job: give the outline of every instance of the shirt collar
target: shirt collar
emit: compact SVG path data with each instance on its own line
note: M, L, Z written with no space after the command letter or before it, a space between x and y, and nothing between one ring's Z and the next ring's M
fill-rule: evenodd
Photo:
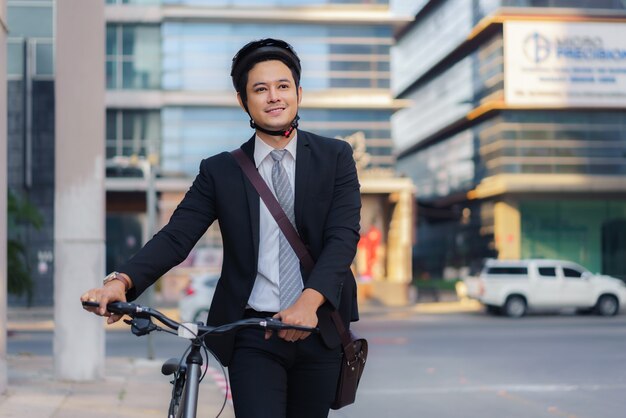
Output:
M254 155L254 159L257 169L261 164L266 157L275 149L266 143L257 135L255 135ZM297 143L297 132L289 142L284 149L290 154L295 161L296 157Z

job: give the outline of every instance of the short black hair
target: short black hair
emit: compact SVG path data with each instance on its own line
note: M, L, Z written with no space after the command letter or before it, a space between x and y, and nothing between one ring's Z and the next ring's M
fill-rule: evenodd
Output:
M241 48L232 59L231 76L234 88L240 94L242 101L247 109L247 98L246 87L248 79L248 72L256 63L273 60L278 60L284 63L291 71L296 87L299 87L300 83L301 68L300 59L291 45L285 41L271 38L267 38L254 41L248 43Z

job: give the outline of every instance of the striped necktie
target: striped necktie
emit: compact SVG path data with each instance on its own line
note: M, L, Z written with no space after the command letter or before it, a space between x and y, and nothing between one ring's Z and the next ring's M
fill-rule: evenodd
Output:
M301 294L303 287L299 261L297 256L281 230L279 236L279 279L280 309L284 310L293 304ZM291 223L295 226L294 203L294 195L286 171L281 162L287 151L283 150L273 150L270 154L274 161L272 169L272 181L275 195L278 201Z

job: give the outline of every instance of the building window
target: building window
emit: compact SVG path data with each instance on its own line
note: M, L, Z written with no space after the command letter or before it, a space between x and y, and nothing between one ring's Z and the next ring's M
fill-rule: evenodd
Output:
M117 156L147 156L151 154L160 155L161 133L160 111L136 110L108 110L106 116L106 158L110 159Z
M107 89L159 89L161 85L161 40L160 27L156 25L114 25L107 25L106 34L106 63Z
M236 148L253 134L248 124L248 116L239 108L168 107L163 109L163 133L162 172L168 174L194 176L202 159L220 152L229 151ZM363 131L367 152L370 156L370 167L389 167L396 163L392 151L392 142L390 136L389 111L379 111L336 109L331 110L313 109L301 109L299 113L301 117L300 128L330 137L340 136L344 137Z
M485 177L504 173L556 173L600 175L626 175L626 132L623 112L527 111L504 111L500 115L482 124L477 127L480 144L480 157Z
M476 160L476 152L474 146L474 134L470 128L445 139L417 152L412 153L399 160L397 165L400 172L412 178L418 188L420 199L426 200L468 191L477 183Z
M302 61L302 87L307 90L320 90L340 88L388 88L390 79L389 60L389 50L393 41L390 27L349 25L344 26L292 24L277 25L259 24L164 22L163 27L163 89L168 90L207 91L232 91L232 84L229 76L231 58L242 45L254 39L273 37L288 40L294 47Z
M10 80L23 77L25 50L30 63L30 76L48 78L54 74L54 48L53 35L54 29L53 4L52 0L41 0L36 2L19 0L15 0L7 2L7 21L10 27L9 36L7 40L7 75Z

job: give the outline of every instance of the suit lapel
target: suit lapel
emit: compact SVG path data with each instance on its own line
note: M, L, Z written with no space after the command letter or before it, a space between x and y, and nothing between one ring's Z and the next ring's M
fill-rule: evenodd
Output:
M302 224L302 211L305 198L307 191L308 180L311 152L309 144L309 136L306 132L298 130L297 145L296 167L295 176L295 203L294 208L296 224L298 230Z
M260 216L260 198L256 190L242 170L241 173L245 188L248 201L248 206L252 229L251 233L254 249L255 264L258 264ZM254 145L255 137L253 134L252 138L242 145L241 148L247 156L251 159L254 165Z

